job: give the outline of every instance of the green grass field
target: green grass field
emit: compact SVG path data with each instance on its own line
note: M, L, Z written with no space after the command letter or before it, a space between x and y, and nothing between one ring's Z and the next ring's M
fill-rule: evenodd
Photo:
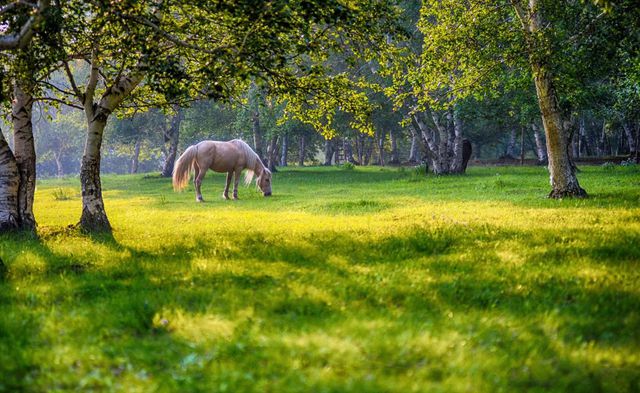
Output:
M88 237L66 228L81 217L78 179L40 181L35 204L41 239L0 237L0 256L8 268L0 285L0 391L326 392L640 392L640 167L583 167L579 179L592 198L585 200L548 200L549 178L544 168L474 167L463 177L426 177L412 169L355 168L289 168L274 175L274 197L263 199L253 187L240 189L240 201L222 201L223 176L209 173L202 187L206 204L195 203L192 185L186 193L173 193L169 180L153 176L104 176L104 197L115 237Z

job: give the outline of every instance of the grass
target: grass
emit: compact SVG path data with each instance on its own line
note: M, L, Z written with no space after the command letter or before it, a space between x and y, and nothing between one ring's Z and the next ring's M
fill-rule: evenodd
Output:
M545 197L549 187L545 168L471 168L466 176L429 178L414 170L367 168L289 168L274 175L274 197L264 199L252 188L241 188L239 201L222 201L223 176L209 174L202 187L206 203L196 204L192 188L186 193L172 193L169 180L153 176L105 176L103 182L108 214L115 229L113 238L84 236L66 227L79 219L81 206L77 179L49 180L38 183L36 207L40 239L0 236L0 256L8 268L0 285L0 391L368 392L640 392L640 169L636 167L585 167L579 177L591 199L551 201Z

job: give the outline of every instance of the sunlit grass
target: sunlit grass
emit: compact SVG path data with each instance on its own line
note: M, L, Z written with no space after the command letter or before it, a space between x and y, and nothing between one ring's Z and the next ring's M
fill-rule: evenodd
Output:
M477 392L515 391L628 392L640 390L640 173L638 167L584 168L579 177L591 199L554 201L547 199L548 177L544 168L470 168L468 175L455 177L426 177L410 169L357 168L350 170L330 168L286 168L274 176L274 197L264 199L254 188L241 188L239 201L222 201L223 176L209 174L202 187L206 203L196 204L192 187L186 193L173 193L169 180L153 176L104 176L104 194L115 237L84 236L68 226L78 220L81 211L78 179L45 180L37 185L36 208L40 239L0 237L0 256L8 268L0 287L0 391L163 391L350 392L410 391Z

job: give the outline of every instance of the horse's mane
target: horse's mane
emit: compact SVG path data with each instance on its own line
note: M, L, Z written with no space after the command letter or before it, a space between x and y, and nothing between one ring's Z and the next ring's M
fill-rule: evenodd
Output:
M245 156L247 171L245 175L245 184L248 185L252 182L254 175L255 175L254 170L258 161L264 167L259 157L255 152L247 143L240 139L235 139L231 141L242 150Z

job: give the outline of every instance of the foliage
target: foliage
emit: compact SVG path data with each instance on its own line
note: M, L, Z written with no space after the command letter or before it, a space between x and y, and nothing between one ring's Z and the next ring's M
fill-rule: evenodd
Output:
M138 176L105 176L104 182L115 238L87 237L65 228L78 217L78 202L53 199L58 188L79 187L76 178L39 182L36 207L40 240L0 236L0 256L9 270L0 285L0 391L96 390L137 391L393 391L638 391L640 314L639 271L640 216L638 187L640 176L637 165L605 173L601 167L583 167L582 181L592 192L591 200L548 200L540 190L548 181L544 168L471 168L464 177L412 177L409 171L372 168L344 171L328 168L283 169L275 175L273 198L267 199L252 191L235 203L218 200L196 205L190 193L172 193L169 179ZM203 186L215 194L223 188L223 175L215 175ZM500 173L501 189L495 190L496 172Z

